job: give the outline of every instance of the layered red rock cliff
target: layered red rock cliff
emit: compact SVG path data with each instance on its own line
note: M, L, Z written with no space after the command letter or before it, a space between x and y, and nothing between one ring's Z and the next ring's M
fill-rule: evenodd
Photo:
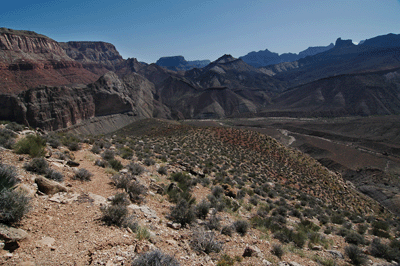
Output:
M82 64L70 58L59 44L55 41L45 36L29 31L21 31L3 28L0 28L0 75L2 78L0 85L0 93L16 93L39 86L56 86L72 84L87 84L93 82L99 78L99 75L91 72L82 67Z

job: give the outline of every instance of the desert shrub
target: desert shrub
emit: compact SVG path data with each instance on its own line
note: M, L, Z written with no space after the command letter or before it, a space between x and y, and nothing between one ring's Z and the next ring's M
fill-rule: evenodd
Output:
M350 233L346 235L345 240L347 243L357 245L361 245L365 244L365 240L363 236L356 232L352 231Z
M134 175L138 175L138 176L142 174L144 172L144 168L140 165L136 163L131 163L127 165L128 170Z
M255 206L257 206L259 201L259 197L255 195L251 197L250 196L249 203L250 203Z
M237 220L239 221L235 221L233 224L234 227L236 232L242 236L244 236L248 231L250 226L249 222L248 222L244 220Z
M132 202L139 203L141 203L144 199L144 195L148 194L147 193L147 188L143 185L137 181L133 181L129 183L126 189L126 191L128 194Z
M124 168L123 167L122 163L119 160L115 159L112 159L108 161L108 162L112 169L117 170L115 171L119 171Z
M346 255L350 260L353 265L363 265L367 262L367 258L359 247L354 245L350 245L345 247L345 253Z
M126 204L112 204L110 205L101 207L100 209L102 213L102 215L101 220L107 224L107 225L111 225L122 226L128 214L128 209L126 205Z
M357 227L357 232L362 235L363 234L365 234L366 230L367 232L368 226L368 225L363 223L361 225L360 223Z
M328 223L329 223L330 220L328 216L323 214L322 214L318 216L317 217L317 218L322 225L324 225Z
M225 225L227 226L223 226L221 230L221 234L227 235L228 236L232 236L234 230L233 226L229 225Z
M133 153L132 149L131 149L127 147L122 147L120 150L120 156L124 159L128 159L128 160L132 159L133 155Z
M173 257L169 255L163 253L159 250L154 250L142 254L137 256L134 260L131 265L134 266L178 266L180 265L178 261Z
M198 228L193 231L192 237L190 243L192 249L198 252L203 252L207 254L209 254L212 252L219 253L222 249L223 245L222 243L217 241L215 238L214 232L210 231L206 231L202 228Z
M155 161L154 160L150 158L146 158L143 163L147 166L150 166L155 164Z
M375 229L379 229L384 231L388 231L390 226L388 222L387 221L377 220L372 223L372 227Z
M306 233L305 233L301 231L297 232L292 232L290 240L299 248L303 248L305 244L307 237Z
M304 231L306 233L311 232L315 232L320 230L320 227L315 224L311 221L306 219L302 219L304 220L301 220L297 227L298 229L299 230Z
M81 148L80 145L81 139L75 135L71 134L62 134L61 137L61 143L65 146L71 151L76 151L80 149Z
M111 200L111 204L114 205L120 205L118 204L125 205L129 205L130 203L127 193L121 192L123 193L117 193Z
M144 226L138 226L136 229L136 238L140 241L145 239L149 240L151 237L150 231Z
M283 227L282 229L274 233L273 237L283 243L289 243L291 240L291 235L293 232L293 231L288 229L287 227Z
M217 266L233 266L235 263L235 259L226 254L223 254L219 260L218 259Z
M15 142L14 138L15 139L17 135L17 134L12 131L8 129L6 129L0 128L0 146L3 146L4 148L11 149L13 146Z
M90 181L92 176L94 175L91 172L84 168L80 168L76 173L73 178L73 179L83 181Z
M340 225L344 223L345 221L344 217L340 214L333 214L331 217L331 222L335 224L339 224Z
M15 167L0 163L0 191L2 191L6 189L9 189L15 186L18 182L16 169Z
M46 178L57 181L58 182L62 182L64 179L64 177L62 173L57 171L53 169L49 169L46 173L45 176Z
M32 157L39 157L44 156L45 152L46 142L47 141L38 135L29 135L24 138L19 140L14 146L14 149L17 154L28 154Z
M223 194L224 193L224 189L220 186L214 186L211 191L213 196L216 198L220 198Z
M297 209L292 209L289 214L294 217L301 218L302 218L302 213Z
M395 261L400 262L400 253L399 249L392 248L392 247L386 244L381 243L380 239L378 238L374 238L370 246L369 250L372 256L385 259L390 262L391 261Z
M30 209L30 198L23 193L19 190L8 189L4 189L0 191L0 222L6 224L12 224L20 221L26 213L28 213Z
M175 206L171 207L170 213L168 217L168 218L174 222L180 223L183 226L187 225L185 224L190 224L195 220L195 216L193 208L185 199L180 199L178 203Z
M12 122L8 123L5 127L6 129L11 130L16 132L20 132L20 131L24 130L24 126L15 122Z
M272 247L271 253L278 257L280 260L284 254L285 253L283 248L282 245L277 244L273 244Z
M157 170L158 173L162 175L167 175L167 167L165 166L160 166Z
M94 144L91 149L91 152L95 154L99 154L101 151L101 149L99 145L95 144Z
M61 144L61 142L59 136L55 134L49 134L45 136L45 138L48 144L53 148L58 148Z
M373 227L372 230L372 234L376 236L386 238L390 238L390 234L388 232L375 227Z
M220 225L221 218L215 214L214 212L206 222L205 225L208 230L219 230L221 227L221 223Z
M26 170L34 173L41 174L46 174L49 170L49 165L47 161L42 157L38 158L33 158L30 162L25 164L24 167Z
M196 216L201 219L205 219L207 216L209 212L211 206L209 202L203 199L201 202L196 205L195 210Z
M129 174L116 174L111 177L111 179L116 188L121 188L125 190L125 192L128 188L131 181L136 181L136 178L133 176Z
M136 216L134 215L129 215L131 216L127 216L124 220L122 226L126 228L129 228L133 231L131 232L136 232L139 227L139 225L137 221L136 220Z
M115 155L114 151L110 150L111 149L106 149L101 155L103 159L107 161L111 160L115 158Z
M287 214L287 207L285 206L280 206L276 208L272 211L272 215L274 215L274 216L278 214L282 216L286 216Z

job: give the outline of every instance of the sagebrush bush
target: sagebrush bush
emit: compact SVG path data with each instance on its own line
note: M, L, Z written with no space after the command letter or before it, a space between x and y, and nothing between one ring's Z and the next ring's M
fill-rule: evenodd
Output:
M234 230L233 226L229 225L227 225L223 227L222 226L221 233L222 234L229 236L232 236Z
M134 175L138 175L138 176L142 174L143 173L145 169L140 165L136 163L132 163L127 165L128 170Z
M99 154L101 151L101 149L99 145L95 144L94 144L91 149L91 152L95 154Z
M101 216L102 221L106 223L107 225L111 225L122 226L128 214L128 209L126 205L127 204L114 204L116 205L111 204L111 205L101 207L100 209L102 213L102 218Z
M363 236L356 232L352 231L348 234L346 235L345 240L347 243L357 245L361 245L365 244L365 240Z
M115 158L115 152L109 149L108 149L104 151L101 155L103 159L107 161L111 160Z
M3 146L4 148L11 149L13 146L15 142L15 137L16 139L17 134L12 131L8 129L6 129L0 128L0 146Z
M28 213L30 209L30 198L23 193L19 190L7 189L3 189L5 190L0 191L0 222L6 224L12 224L20 221L26 213Z
M195 219L194 209L185 199L181 199L175 206L171 207L170 213L168 217L168 218L174 222L179 223L183 226L187 224L191 224Z
M213 213L207 221L206 220L205 227L209 230L219 230L221 226L220 221L221 221L221 217L217 216L216 213Z
M392 247L389 245L382 243L381 242L379 238L374 238L370 246L369 250L372 256L385 259L390 262L395 261L400 262L400 250Z
M102 167L103 168L109 167L109 163L106 161L101 159L97 159L95 162L95 165L98 166Z
M144 199L144 197L147 193L147 188L139 182L137 181L133 181L129 183L126 189L126 193L127 192L129 196L131 201L137 203L141 203Z
M46 174L49 170L49 165L46 159L42 158L44 157L41 157L37 158L33 158L30 162L25 164L24 167L26 170L34 173L41 174Z
M46 178L57 181L58 182L62 182L64 179L64 177L62 173L57 171L53 169L49 169L46 173L45 176Z
M214 232L210 231L206 231L202 228L198 228L193 231L193 233L191 239L190 244L193 249L194 250L198 252L203 252L207 254L209 254L212 252L218 253L222 250L223 244L215 239L215 235Z
M167 175L167 167L165 166L160 166L157 170L158 173L162 175Z
M243 236L248 232L250 225L246 220L238 220L233 223L233 227L234 227L236 232L242 236Z
M352 245L350 245L345 247L345 253L352 263L353 264L357 266L359 265L363 265L367 262L367 258L360 248L358 246Z
M126 192L129 186L129 185L132 181L136 181L136 179L133 175L129 174L116 174L111 177L111 179L116 188L123 188Z
M20 132L20 131L24 130L24 125L19 124L15 122L12 122L8 123L5 127L6 129L11 130L16 132Z
M273 244L272 247L271 253L278 257L280 260L284 254L285 253L283 247L282 249L282 245L277 244Z
M146 158L144 161L144 163L146 166L150 166L155 164L155 161L154 160L150 158Z
M112 169L117 170L115 171L119 171L124 168L123 167L122 163L119 160L115 159L112 159L108 161L108 162Z
M207 216L209 212L211 205L207 200L203 199L200 203L197 204L195 208L196 216L201 219L205 219Z
M128 195L126 193L122 192L123 193L117 193L111 200L111 204L114 205L122 204L123 205L129 205L130 203L130 201Z
M169 255L163 253L159 250L155 250L145 253L141 254L136 257L132 263L132 266L178 266L180 265L178 261L173 257Z
M9 189L15 186L18 182L16 169L14 166L10 166L5 164L0 163L0 191L1 191L5 189Z
M24 138L19 140L14 146L14 149L17 154L28 154L32 157L39 157L44 156L45 153L46 141L45 139L38 135L29 135Z
M92 176L94 175L91 172L84 168L80 168L76 173L73 178L73 179L83 181L90 181Z

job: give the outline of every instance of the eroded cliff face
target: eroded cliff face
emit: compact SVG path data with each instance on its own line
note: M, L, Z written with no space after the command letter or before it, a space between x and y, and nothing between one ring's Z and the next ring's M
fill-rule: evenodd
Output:
M0 84L0 93L17 93L34 87L43 86L57 86L71 84L88 84L98 79L99 75L91 72L83 68L81 64L70 58L57 42L45 36L29 31L20 31L3 28L0 28L0 76L4 78Z
M69 57L82 64L84 68L89 70L94 73L102 75L109 71L115 71L120 68L124 66L125 61L116 49L114 45L105 42L101 42L73 41L74 42L59 43Z
M86 122L93 118L100 118L120 114L125 114L133 118L131 121L126 120L126 123L131 122L135 119L153 117L153 113L160 107L155 107L153 96L154 90L154 85L141 76L136 74L132 74L121 80L116 74L109 72L93 83L87 86L81 86L69 87L65 86L55 87L40 87L27 90L16 95L4 94L0 94L0 119L14 121L33 127L39 127L48 130L56 130L66 128Z

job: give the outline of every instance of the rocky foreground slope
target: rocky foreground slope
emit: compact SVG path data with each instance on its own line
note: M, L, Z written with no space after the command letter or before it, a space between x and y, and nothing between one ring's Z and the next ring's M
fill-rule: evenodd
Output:
M143 120L121 130L109 137L80 138L72 135L43 135L47 142L43 159L34 159L24 154L16 147L14 151L2 148L0 152L1 170L13 165L20 181L18 190L29 194L31 209L19 222L10 224L18 230L0 224L0 263L8 265L130 265L148 265L151 259L169 256L170 265L337 265L358 264L357 260L370 265L390 265L392 260L399 260L398 224L394 218L374 202L361 195L337 175L330 172L316 161L296 151L285 148L272 139L254 132L218 127L197 128L174 122L155 120ZM1 128L3 146L8 147L13 135L9 130L21 130L16 125L10 124ZM34 133L26 130L18 133L16 141L21 140ZM2 222L6 219L0 211ZM135 264L139 259L145 264ZM150 252L159 249L159 254Z

